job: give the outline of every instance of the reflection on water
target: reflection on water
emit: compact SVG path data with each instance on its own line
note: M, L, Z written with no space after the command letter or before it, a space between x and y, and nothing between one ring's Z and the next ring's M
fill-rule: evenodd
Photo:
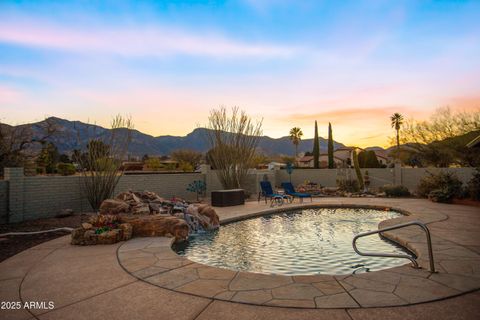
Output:
M352 239L356 234L377 229L380 221L401 216L398 212L363 209L338 208L334 209L320 208L293 211L236 222L221 227L215 231L192 236L186 244L173 247L179 255L183 255L193 261L213 266L235 270L260 273L294 275L323 274L345 274L378 270L408 263L406 259L371 257L363 257L356 254L352 247ZM377 234L357 240L359 250L395 253L404 253L402 249L382 239Z

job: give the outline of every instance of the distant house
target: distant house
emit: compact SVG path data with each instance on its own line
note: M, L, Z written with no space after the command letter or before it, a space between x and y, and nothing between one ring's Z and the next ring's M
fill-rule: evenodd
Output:
M267 168L268 166L268 170L274 170L284 168L286 167L286 164L285 163L275 162L270 162L269 164L268 162Z
M314 157L312 156L304 156L299 158L298 158L296 162L297 162L297 166L301 168L306 168L313 167L313 161Z
M340 159L341 159L342 163L346 164L348 166L352 166L353 164L353 152L355 151L358 153L365 150L362 149L357 147L342 147L337 149L334 152L334 156Z
M344 165L349 166L353 166L353 151L357 151L357 154L365 150L357 147L342 147L334 150L334 162L336 167L340 167ZM304 156L297 159L297 166L300 168L314 168L314 156ZM391 161L387 155L385 150L374 150L376 157L380 164L385 165ZM319 168L328 168L328 153L321 153L319 157Z
M319 156L319 167L322 168L328 168L328 153L321 153ZM339 157L335 156L335 153L334 155L334 162L336 167L341 167L343 163L343 159L342 159Z
M374 151L378 161L381 165L386 165L391 162L391 158L388 155L386 150L372 150Z
M160 160L160 163L163 165L167 166L169 165L174 167L178 167L179 163L178 161L174 160L166 159L168 160Z
M120 168L121 170L128 171L142 171L144 166L143 162L133 161L125 161L127 162L123 162Z
M302 157L297 159L297 164L299 168L313 168L314 166L314 157L312 156L304 156ZM319 156L319 167L322 168L328 168L328 153L321 153ZM334 162L337 167L343 166L342 165L346 159L345 157L341 157L337 156L334 152Z

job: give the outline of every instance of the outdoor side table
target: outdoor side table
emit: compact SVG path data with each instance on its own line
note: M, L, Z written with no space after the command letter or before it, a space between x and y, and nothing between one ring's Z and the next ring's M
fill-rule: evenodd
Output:
M245 197L243 189L231 189L227 190L216 190L211 192L211 200L212 206L219 207L242 205L245 203Z

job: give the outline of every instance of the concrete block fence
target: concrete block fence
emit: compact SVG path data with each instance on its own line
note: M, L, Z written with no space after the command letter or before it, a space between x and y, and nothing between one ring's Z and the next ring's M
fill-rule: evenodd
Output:
M87 212L92 210L83 192L82 176L25 176L23 168L5 168L4 173L4 180L0 180L0 223L10 223L55 216L64 209L72 209L76 212ZM200 173L152 174L131 174L122 176L114 194L129 190L140 191L152 191L167 199L174 196L192 200L196 198L196 194L186 191L187 185L196 180L204 180L207 186L207 196L212 190L223 189L215 171L203 166ZM335 187L338 174L345 174L355 179L355 171L348 169L342 172L336 169L295 169L290 177L285 170L251 170L245 183L245 189L248 194L255 198L259 191L259 182L266 178L271 182L273 186L280 187L281 183L290 180L296 185L309 181L318 183L324 186ZM475 168L450 168L446 169L432 168L397 168L373 169L368 169L371 183L370 187L380 187L387 184L398 185L402 184L414 191L420 180L428 171L435 172L442 170L453 171L465 184L470 180Z

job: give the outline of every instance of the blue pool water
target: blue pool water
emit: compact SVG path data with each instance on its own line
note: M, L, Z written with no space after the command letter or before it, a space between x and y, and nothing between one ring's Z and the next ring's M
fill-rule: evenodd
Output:
M216 231L191 236L188 242L174 247L178 254L198 263L239 271L245 271L258 273L292 275L331 274L349 274L356 272L374 271L406 264L409 260L396 258L362 257L355 253L352 247L352 239L356 234L377 229L379 222L401 216L399 212L368 209L334 208L318 208L291 211L239 221L222 226ZM357 240L359 250L395 253L404 253L403 249L375 235Z

